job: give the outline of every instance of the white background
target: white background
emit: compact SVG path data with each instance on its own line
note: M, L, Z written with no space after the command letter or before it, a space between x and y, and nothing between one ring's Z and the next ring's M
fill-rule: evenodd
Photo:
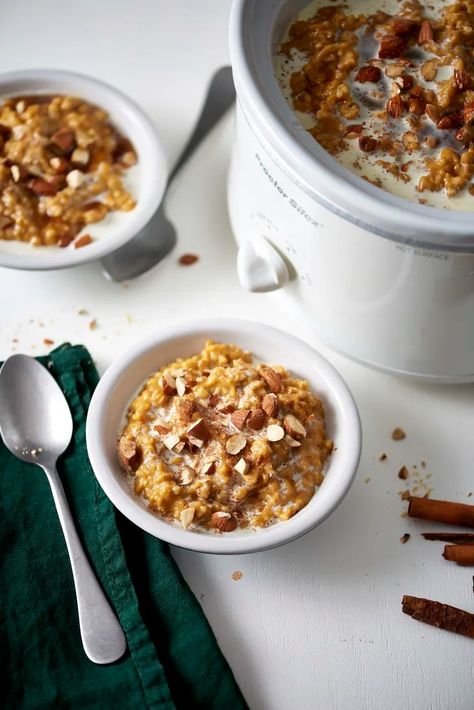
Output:
M474 387L439 387L415 384L370 371L325 348L312 332L305 332L277 307L271 295L244 294L235 274L235 248L228 222L225 198L225 178L232 137L231 116L211 136L174 185L166 207L179 232L179 247L167 262L139 280L122 286L105 281L98 263L61 272L33 273L0 270L0 357L19 350L33 355L47 351L42 338L85 343L102 371L121 350L164 324L210 315L238 316L264 321L301 336L321 350L345 375L360 408L364 432L364 451L358 478L344 502L328 521L301 540L271 552L228 558L176 551L174 555L210 621L250 706L255 710L324 709L470 710L474 706L473 641L414 622L401 613L400 602L404 593L430 597L474 611L472 569L463 569L441 559L442 544L424 542L416 533L436 526L414 523L401 517L404 506L397 493L406 485L396 477L401 464L412 466L426 460L434 497L468 501L467 494L474 489ZM81 70L113 83L136 99L155 120L172 163L194 124L209 76L216 67L228 62L227 27L230 0L109 0L29 1L2 2L0 12L0 65L4 71L37 66ZM200 263L186 269L177 265L176 256L186 250L200 254ZM391 442L390 433L398 425L408 432L405 442ZM398 541L403 532L413 533L406 546ZM91 332L87 323L95 317L99 327ZM389 455L385 464L377 461L382 450ZM238 582L231 577L237 569L244 574ZM86 308L90 315L77 315L80 308Z

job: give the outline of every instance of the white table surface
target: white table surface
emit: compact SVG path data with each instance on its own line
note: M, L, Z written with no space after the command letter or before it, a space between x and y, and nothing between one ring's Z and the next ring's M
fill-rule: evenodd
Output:
M211 136L175 184L168 202L168 212L180 232L177 253L149 274L124 286L105 281L98 263L61 272L31 273L0 269L0 357L19 351L34 355L47 351L42 339L86 343L102 371L121 350L164 324L209 315L251 317L305 337L337 366L350 385L360 409L364 432L363 456L358 476L347 498L328 521L299 541L267 553L233 557L205 556L176 549L175 558L205 611L251 708L261 710L311 709L470 710L474 707L473 641L417 623L401 613L400 602L404 593L433 598L474 611L472 572L442 560L442 543L427 543L415 534L406 545L399 544L400 535L437 527L413 522L400 517L404 506L397 493L406 486L397 476L398 468L426 462L434 497L468 501L467 494L474 489L474 386L437 387L407 382L366 369L325 348L311 332L304 332L271 296L243 293L235 273L235 248L226 212L225 181L232 134L231 116ZM31 67L53 67L84 71L113 83L136 99L155 120L171 161L175 158L191 129L209 76L217 66L228 62L227 27L230 0L112 0L28 1L3 2L0 15L0 65L3 71ZM175 257L186 250L200 254L201 259L194 267L178 267ZM407 431L406 441L391 442L391 429L399 425ZM382 450L389 455L385 464L377 461ZM238 582L231 577L236 569L244 574ZM98 328L90 331L88 323L97 318ZM90 315L77 314L84 307Z

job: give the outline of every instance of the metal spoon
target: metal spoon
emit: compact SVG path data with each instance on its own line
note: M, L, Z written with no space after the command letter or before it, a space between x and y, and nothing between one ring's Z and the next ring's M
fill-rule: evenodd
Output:
M126 642L124 633L98 582L81 545L56 468L56 460L66 449L71 439L73 428L71 413L63 393L49 372L33 358L18 354L7 359L0 371L0 433L7 448L20 460L38 465L46 472L69 553L76 593L80 630L84 650L90 660L98 664L106 664L118 660L126 651Z
M176 244L176 231L174 226L165 216L164 203L169 187L174 178L201 142L236 99L231 67L221 67L215 74L211 82L199 117L193 132L169 177L166 189L160 206L149 222L137 235L124 245L101 260L104 275L113 281L120 282L136 277L148 271L166 256Z

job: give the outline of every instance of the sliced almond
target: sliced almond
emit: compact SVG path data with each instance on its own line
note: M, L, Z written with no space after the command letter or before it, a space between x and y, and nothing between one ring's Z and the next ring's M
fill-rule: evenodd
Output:
M252 409L247 419L247 426L255 430L259 430L265 425L266 421L266 415L263 409L259 408Z
M287 433L290 436L296 439L300 439L306 437L306 430L301 422L292 414L287 414L284 419L284 427Z
M260 369L260 374L270 389L273 393L277 394L281 392L283 388L282 379L280 375L274 370L268 366L262 366Z
M247 443L246 437L240 434L236 434L229 437L226 442L226 450L228 454L235 455L241 452L245 447Z
M268 441L275 442L281 440L285 434L284 428L276 424L272 424L267 427L266 437Z
M186 486L192 483L196 475L194 469L188 466L184 466L178 473L177 477L177 481L178 485L182 486Z
M246 409L238 409L231 413L231 420L235 427L240 430L244 428L246 420L250 413L250 410Z
M178 435L174 434L169 434L163 437L163 442L167 449L171 450L180 442L180 438Z
M69 172L66 177L66 181L69 187L73 189L76 189L83 185L85 181L85 177L84 173L77 169L76 169Z
M188 441L191 446L191 447L202 448L204 441L200 439L188 434Z
M237 521L235 517L230 513L222 511L219 511L212 514L211 521L212 525L217 529L222 532L230 532L236 529L237 525Z
M275 418L278 414L278 409L279 409L277 396L272 393L265 395L262 400L262 408L265 413L270 417Z
M174 451L178 453L181 453L184 448L186 444L186 442L185 441L181 441L174 447Z
M141 451L135 441L123 435L119 441L118 450L119 459L123 469L135 471L139 466L141 459Z
M236 406L234 404L230 403L225 403L227 404L222 404L217 407L216 408L218 412L222 414L226 414L234 412L236 410Z
M161 384L163 391L165 395L174 395L176 391L176 382L173 376L169 372L165 372L161 379Z
M202 466L200 472L202 474L211 474L215 472L216 462L214 461L205 461Z
M301 442L295 439L288 435L285 438L285 440L291 448L292 447L297 447L301 446Z
M188 529L194 518L195 511L194 507L188 507L181 512L180 516L180 520L182 525L184 529Z
M210 433L205 422L204 422L203 418L199 418L188 427L187 431L190 436L200 439L204 441L208 439L210 435Z
M185 394L186 390L186 384L184 380L181 376L177 376L175 381L176 383L176 389L178 396L182 397Z
M164 435L168 434L172 428L168 425L161 422L153 426L155 429L159 434Z
M249 468L249 464L242 458L240 458L236 464L235 463L234 470L235 470L242 475L243 475L247 472Z

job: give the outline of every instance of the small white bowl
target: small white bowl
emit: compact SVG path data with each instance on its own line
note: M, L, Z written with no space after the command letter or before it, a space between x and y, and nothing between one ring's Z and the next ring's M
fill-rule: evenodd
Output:
M264 324L230 319L214 319L183 324L161 330L119 357L109 368L101 379L90 404L86 430L88 454L98 482L112 502L125 516L145 531L174 545L196 551L219 554L240 554L268 549L294 540L318 525L332 513L347 493L357 471L361 448L361 426L357 408L345 382L329 362L299 339ZM127 407L137 390L153 372L180 357L187 357L200 351L208 339L235 344L253 353L259 360L271 364L281 364L297 375L308 380L313 391L321 397L325 406L328 435L335 441L335 448L329 460L323 484L304 508L289 520L258 530L219 534L187 529L166 521L150 510L142 499L134 493L117 459L117 441Z
M85 247L76 250L72 244L64 248L52 246L36 247L21 242L0 240L0 266L30 270L42 270L69 267L97 259L118 248L134 236L150 219L160 204L166 186L167 176L167 165L165 155L154 127L143 111L130 99L116 89L96 79L76 73L54 70L25 70L0 74L0 99L16 95L61 94L80 97L106 110L109 114L110 120L122 134L131 140L138 154L138 164L124 173L124 178L137 202L136 207L130 212L111 212L102 222L88 226L84 231L92 233L97 240Z

